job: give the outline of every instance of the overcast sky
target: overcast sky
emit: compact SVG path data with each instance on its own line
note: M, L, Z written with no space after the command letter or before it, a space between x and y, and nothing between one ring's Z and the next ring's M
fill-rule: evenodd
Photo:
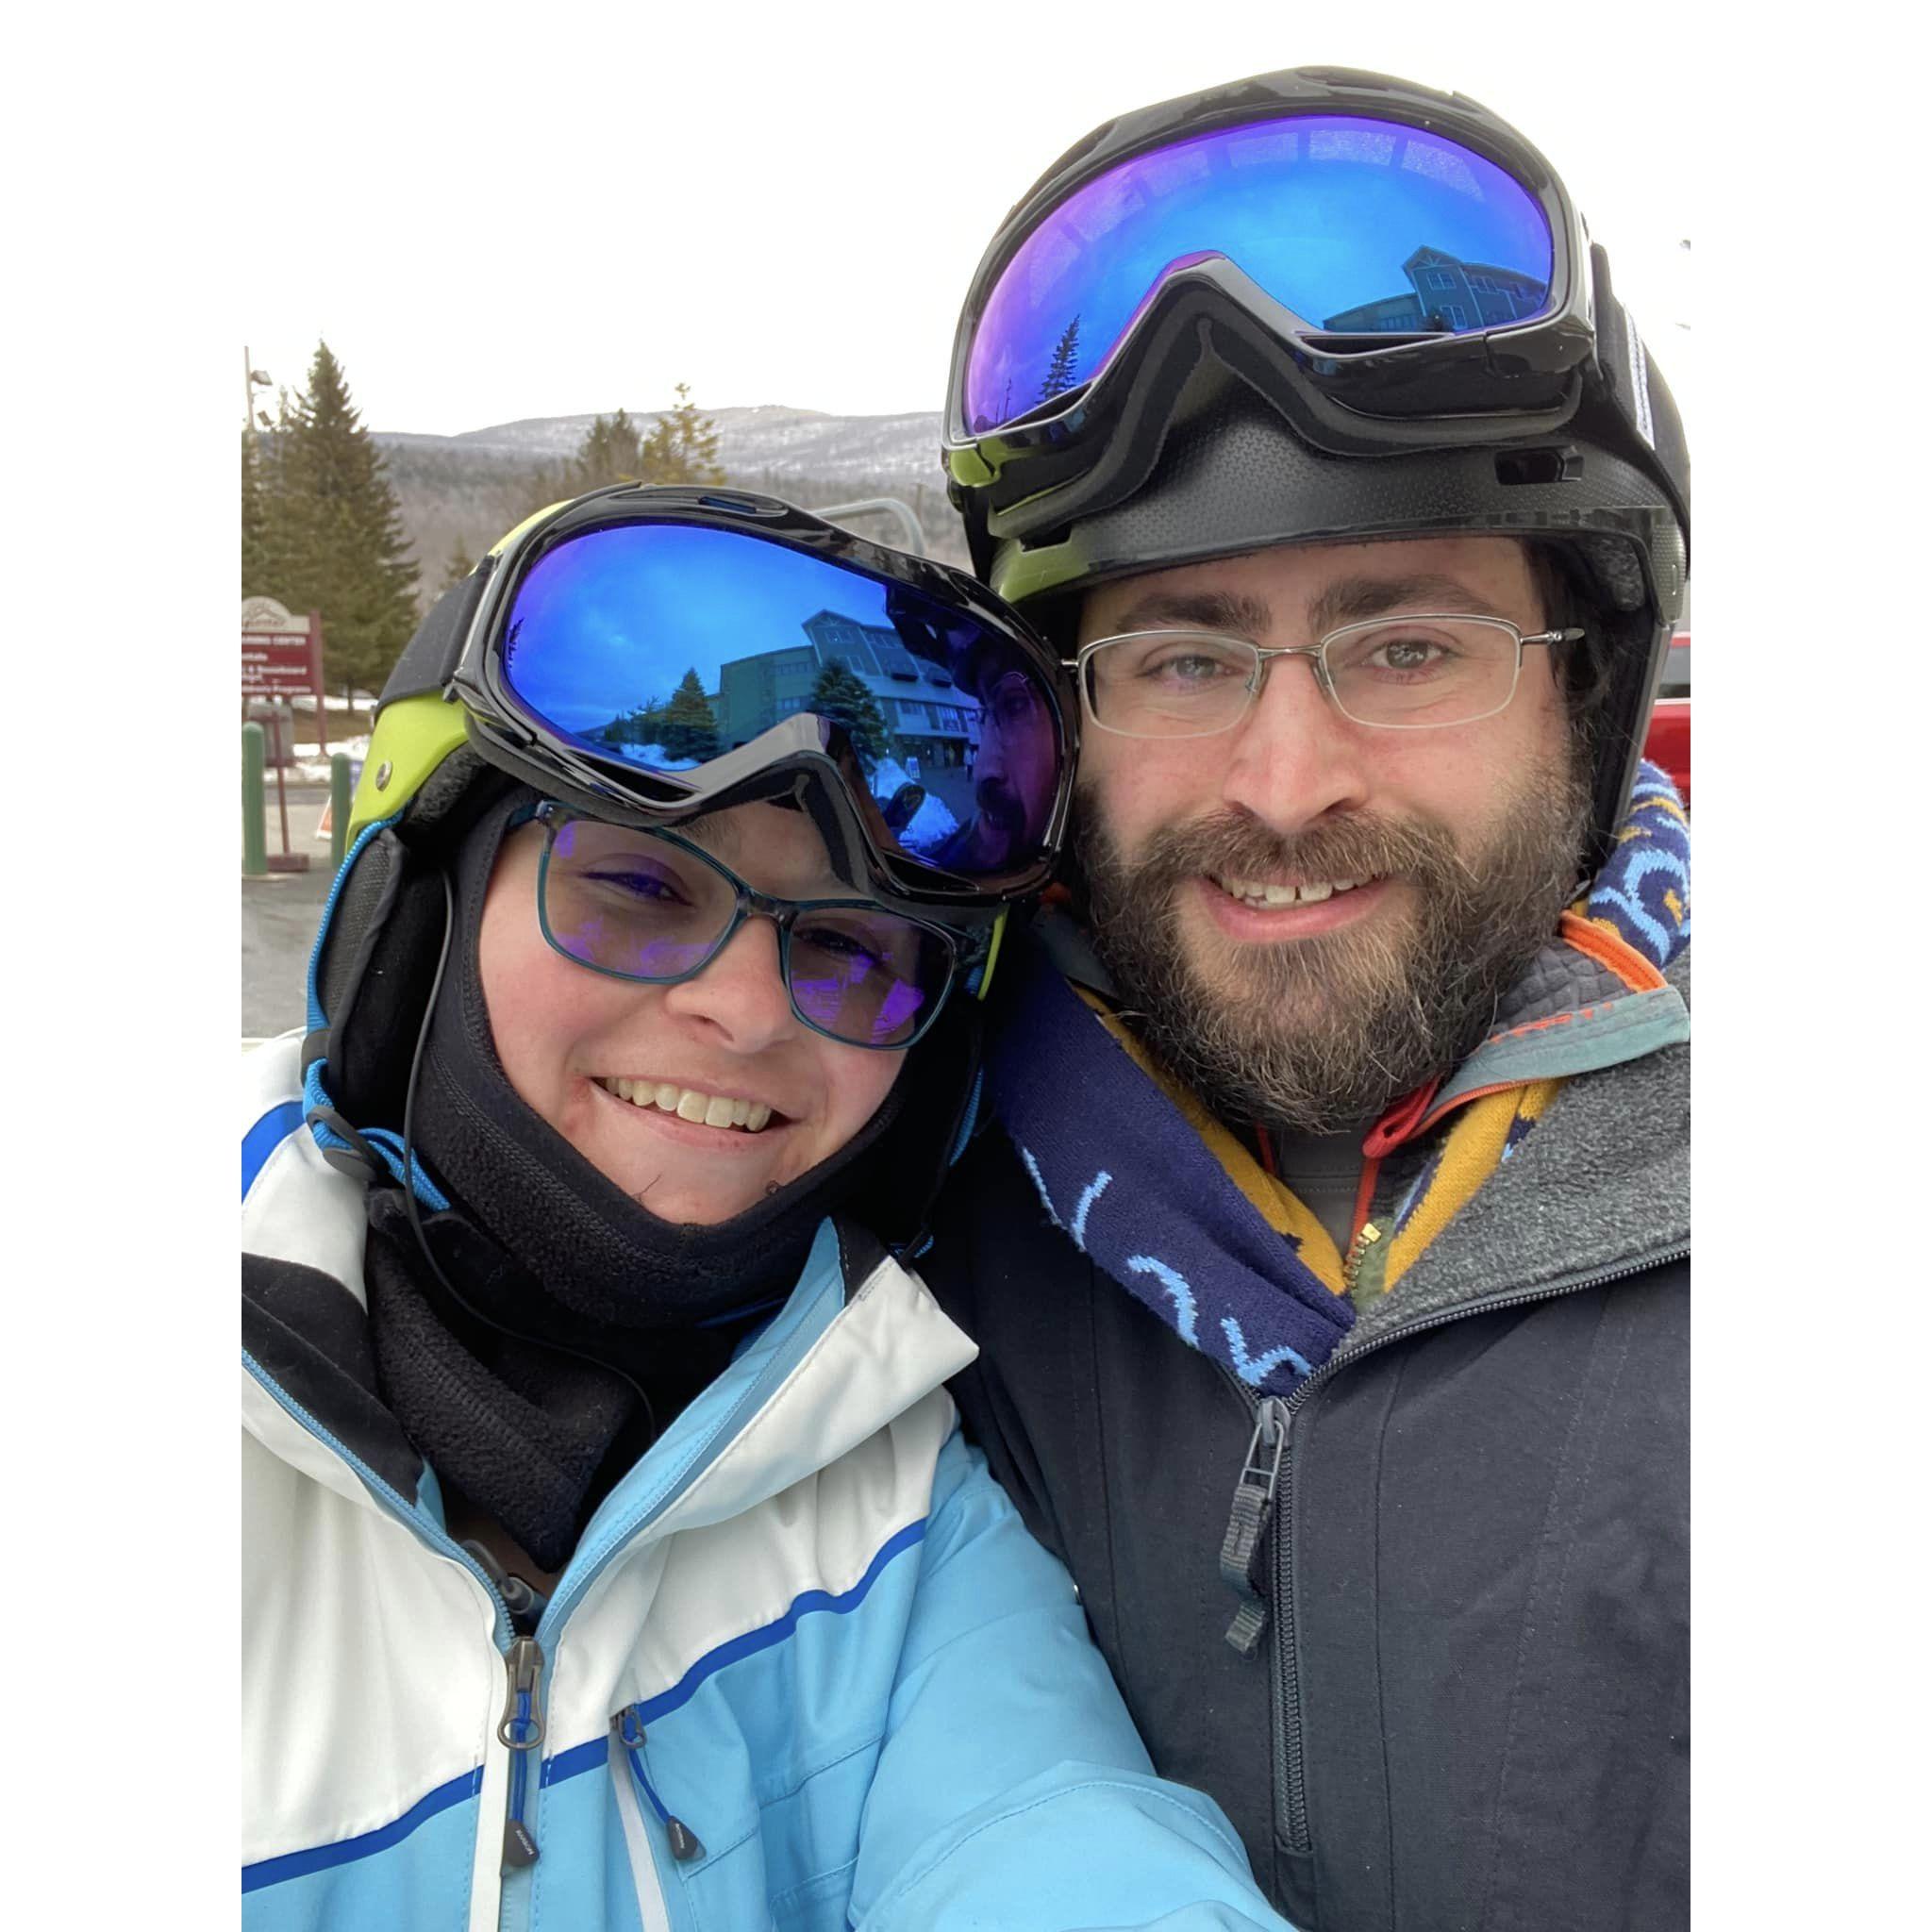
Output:
M245 32L287 113L281 140L258 117L234 180L249 260L235 315L235 406L242 408L242 347L279 382L299 383L319 336L342 358L364 420L378 429L453 433L522 417L667 406L680 379L705 407L776 403L844 414L939 408L959 298L1002 214L1060 151L1108 115L1257 71L1319 62L1368 67L1471 94L1516 124L1564 174L1689 417L1690 213L1670 132L1685 105L1657 81L1658 41L1672 9L1625 6L1580 60L1547 25L1527 36L1497 12L1389 3L1342 24L1280 7L988 4L954 8L872 4L433 11L349 4L294 32L254 15Z

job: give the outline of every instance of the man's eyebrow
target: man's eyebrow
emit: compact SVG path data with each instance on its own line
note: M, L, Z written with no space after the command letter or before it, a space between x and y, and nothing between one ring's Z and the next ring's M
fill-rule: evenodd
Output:
M1439 573L1420 573L1398 577L1358 575L1331 581L1307 604L1307 620L1310 638L1318 638L1347 624L1402 608L1473 615L1487 615L1486 600L1459 579ZM1115 621L1115 634L1178 626L1257 640L1268 633L1274 625L1274 613L1266 600L1252 595L1212 591L1183 592L1156 591L1139 599Z
M1485 599L1458 579L1440 573L1421 573L1400 577L1356 576L1333 580L1308 604L1307 615L1311 636L1319 637L1348 624L1400 609L1467 615L1490 615Z
M1114 626L1114 634L1178 627L1192 628L1255 639L1271 627L1273 614L1265 601L1252 596L1220 591L1179 592L1154 591L1142 596L1120 615Z

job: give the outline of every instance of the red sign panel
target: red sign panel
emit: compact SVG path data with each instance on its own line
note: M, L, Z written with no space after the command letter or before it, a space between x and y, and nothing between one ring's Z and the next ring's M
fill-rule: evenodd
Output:
M310 633L306 629L299 632L243 632L242 636L242 690L243 697L275 697L314 693L320 681Z

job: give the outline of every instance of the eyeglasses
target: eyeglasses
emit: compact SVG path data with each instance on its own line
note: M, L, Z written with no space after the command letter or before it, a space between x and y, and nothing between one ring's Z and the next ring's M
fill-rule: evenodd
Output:
M791 900L757 891L710 854L675 834L610 824L546 801L534 815L547 829L538 885L539 922L545 941L558 953L588 969L625 980L656 985L678 984L700 974L750 917L767 918L777 927L780 969L793 1013L805 1025L836 1041L872 1050L905 1050L925 1034L946 1000L959 964L959 941L952 932L856 899Z
M1030 725L1047 716L1037 685L1024 675L1009 672L1000 678L988 693L982 714L982 732L990 727L1003 733Z
M1188 738L1222 733L1238 725L1259 695L1274 658L1307 658L1323 692L1345 718L1376 728L1430 729L1473 723L1506 708L1517 685L1524 648L1577 641L1586 634L1576 626L1527 635L1505 619L1457 614L1406 613L1341 625L1311 645L1266 649L1243 639L1193 630L1155 629L1124 634L1089 642L1065 665L1076 673L1087 716L1100 729L1135 738Z

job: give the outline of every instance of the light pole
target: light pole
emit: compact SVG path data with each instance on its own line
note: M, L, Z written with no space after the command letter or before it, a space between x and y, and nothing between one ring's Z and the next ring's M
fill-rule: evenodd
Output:
M252 437L256 432L255 391L258 388L266 389L271 386L271 378L267 373L254 368L249 349L244 344L244 427Z

